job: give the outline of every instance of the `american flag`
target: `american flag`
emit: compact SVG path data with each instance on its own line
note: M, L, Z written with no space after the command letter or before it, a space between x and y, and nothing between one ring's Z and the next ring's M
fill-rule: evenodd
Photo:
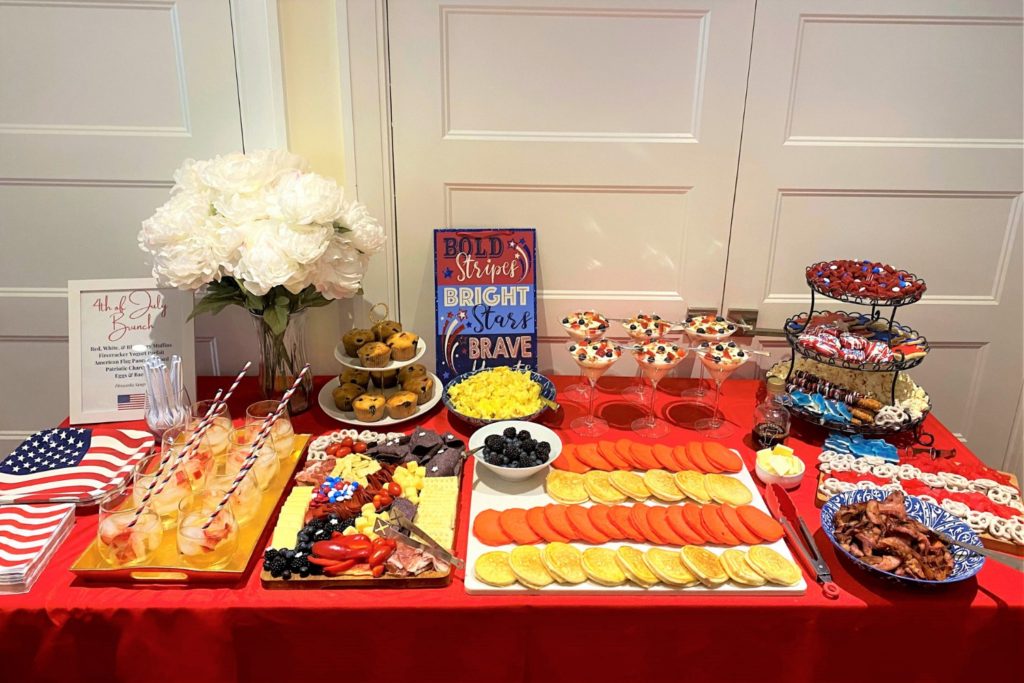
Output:
M40 506L22 505L0 507L0 575L14 575L28 570L30 565L37 562L41 554L50 551L54 543L60 540L58 536L68 530L62 528L73 514L74 506L65 504Z
M141 410L145 408L145 393L136 393L134 394L121 394L117 396L117 410L121 411L136 410Z
M105 493L121 485L131 474L136 463L147 454L154 443L154 437L148 432L135 430L75 428L56 428L37 432L15 449L0 465L0 500L46 499L75 500L82 503L92 502Z

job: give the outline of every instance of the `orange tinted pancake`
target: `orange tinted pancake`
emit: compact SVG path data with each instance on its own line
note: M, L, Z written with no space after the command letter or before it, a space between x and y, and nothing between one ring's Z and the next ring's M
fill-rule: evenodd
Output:
M526 510L519 508L510 508L501 512L499 518L499 523L503 531L518 545L528 545L536 543L540 541L540 536L534 532L527 521L526 514Z
M568 443L563 445L563 451L559 458L560 461L564 456L566 459L566 470L574 473L583 474L592 468L579 460L577 456L577 444Z
M631 521L631 507L625 506L614 506L609 509L609 521L619 530L621 537L633 540L637 542L646 542L646 538L642 534Z
M626 534L622 533L610 520L610 507L603 505L594 505L587 509L589 518L594 527L603 534L614 540L624 540L628 538Z
M612 465L599 454L596 444L590 443L585 444L576 444L576 456L579 461L591 468L604 471L610 471L614 469Z
M705 543L704 537L698 534L690 528L685 519L682 505L673 505L668 508L667 521L675 533L688 544L697 545L701 545Z
M527 510L526 516L527 522L533 531L546 542L568 542L570 539L558 533L550 524L547 520L544 507L534 507Z
M697 471L697 467L692 462L687 455L686 448L684 445L680 445L673 448L673 457L677 462L679 467L679 471L686 470L692 470Z
M705 529L700 512L700 506L690 503L683 505L683 517L688 527L697 535L703 538L704 542L711 542L714 540L709 531Z
M630 520L637 529L644 537L648 542L656 544L667 544L667 541L661 538L651 527L647 517L648 506L638 502L633 504L630 511Z
M703 442L703 451L708 460L722 472L737 473L743 468L743 462L739 455L718 442Z
M668 545L682 546L687 544L684 539L678 536L668 522L668 508L661 506L652 506L648 509L647 516L647 520L654 532L659 536L665 540Z
M751 545L760 543L761 539L749 529L743 523L738 514L736 508L730 505L721 505L720 510L721 516L725 524L734 535L742 542Z
M633 442L629 439L623 438L615 442L615 447L620 457L631 465L631 469L643 469L633 456L631 447Z
M568 520L567 507L563 505L553 504L544 507L544 513L546 518L550 525L556 532L564 537L574 540L578 538L574 529Z
M773 542L782 538L784 534L784 530L780 523L762 511L750 505L745 505L736 508L739 518L747 527L752 532L762 539L769 542Z
M500 525L499 520L500 513L497 510L487 509L480 512L473 521L473 533L477 539L486 545L493 546L498 546L512 543L512 538L506 534Z
M673 455L673 451L671 447L663 444L655 444L652 448L653 457L660 463L660 467L673 472L679 470L679 466Z
M608 441L601 441L597 443L598 451L604 459L616 469L621 470L629 470L633 469L631 461L626 460L618 451L614 442Z
M686 445L686 450L688 458L694 465L697 470L706 473L712 473L717 471L717 468L708 461L703 451L702 443L697 441L692 441Z
M649 469L660 469L661 465L654 457L652 449L649 445L633 442L630 447L630 452L635 462L641 465L640 469L646 470Z
M591 544L599 545L607 542L611 539L596 528L590 520L588 515L587 508L577 505L567 507L568 518L570 525L577 531L577 537Z
M703 506L701 510L701 517L705 527L709 530L713 538L717 543L725 545L737 545L741 542L728 528L725 524L720 513L719 506L711 504Z

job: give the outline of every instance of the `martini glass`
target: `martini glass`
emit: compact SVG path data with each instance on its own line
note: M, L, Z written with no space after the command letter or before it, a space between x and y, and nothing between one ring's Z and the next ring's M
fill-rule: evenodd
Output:
M586 343L574 343L569 345L568 350L581 369L582 374L590 382L588 415L573 420L570 425L574 432L584 437L596 437L606 433L609 427L607 421L596 416L594 403L597 380L622 356L622 348L613 342L605 340Z
M721 418L719 411L719 406L723 382L736 370L750 359L750 354L739 347L733 342L724 342L714 343L705 341L701 343L696 352L702 364L708 371L717 388L713 412L711 416L697 420L695 426L698 431L708 437L718 439L727 437L734 433L734 427Z
M643 374L652 384L648 407L648 415L634 420L631 424L632 430L639 436L652 439L659 438L668 433L668 424L663 420L657 419L654 406L656 396L657 384L685 358L687 350L666 339L655 339L643 345L633 354Z
M566 332L575 343L583 343L600 340L608 330L609 324L606 318L599 313L592 311L575 311L562 318L561 323ZM584 382L584 374L581 370L580 381L569 386L562 395L570 400L574 398L581 400L588 398L590 391L590 385Z
M622 322L626 333L635 344L642 345L654 339L658 339L668 332L672 325L656 314L648 314L640 313ZM639 402L644 402L648 400L649 391L643 379L643 371L638 363L634 384L622 392L626 398Z
M706 315L704 316L688 316L684 322L683 330L686 336L694 343L700 341L716 343L726 340L737 331L737 326L721 316L715 315ZM698 385L694 388L683 391L680 396L684 398L692 398L702 402L707 393L704 381L704 364L702 363L699 368Z

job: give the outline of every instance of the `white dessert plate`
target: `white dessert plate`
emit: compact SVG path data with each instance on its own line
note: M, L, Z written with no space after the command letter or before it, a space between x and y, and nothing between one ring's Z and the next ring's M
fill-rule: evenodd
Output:
M418 406L416 411L408 417L400 419L394 419L386 416L374 422L366 422L358 420L355 415L354 411L341 411L335 406L332 396L333 390L339 386L341 381L336 377L330 380L320 391L318 395L318 403L325 413L337 421L349 424L365 426L370 429L379 430L378 428L402 423L419 418L436 405L441 399L444 389L436 375L428 373L434 383L434 393L426 403ZM399 386L383 389L383 393L386 398L401 390ZM374 394L381 390L373 389Z
M391 361L388 365L378 368L368 368L364 366L359 358L346 355L343 343L339 342L335 348L334 354L337 361L347 367L374 372L378 372L398 369L412 364L420 360L427 350L427 346L422 337L417 340L416 352L411 359L404 361Z

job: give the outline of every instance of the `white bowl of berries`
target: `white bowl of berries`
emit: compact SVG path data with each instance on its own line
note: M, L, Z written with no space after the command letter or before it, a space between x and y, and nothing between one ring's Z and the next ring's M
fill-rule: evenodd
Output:
M480 428L471 436L468 445L479 466L492 471L500 478L511 481L521 481L547 469L561 452L562 442L556 433L547 427L529 421L510 420L491 423Z

